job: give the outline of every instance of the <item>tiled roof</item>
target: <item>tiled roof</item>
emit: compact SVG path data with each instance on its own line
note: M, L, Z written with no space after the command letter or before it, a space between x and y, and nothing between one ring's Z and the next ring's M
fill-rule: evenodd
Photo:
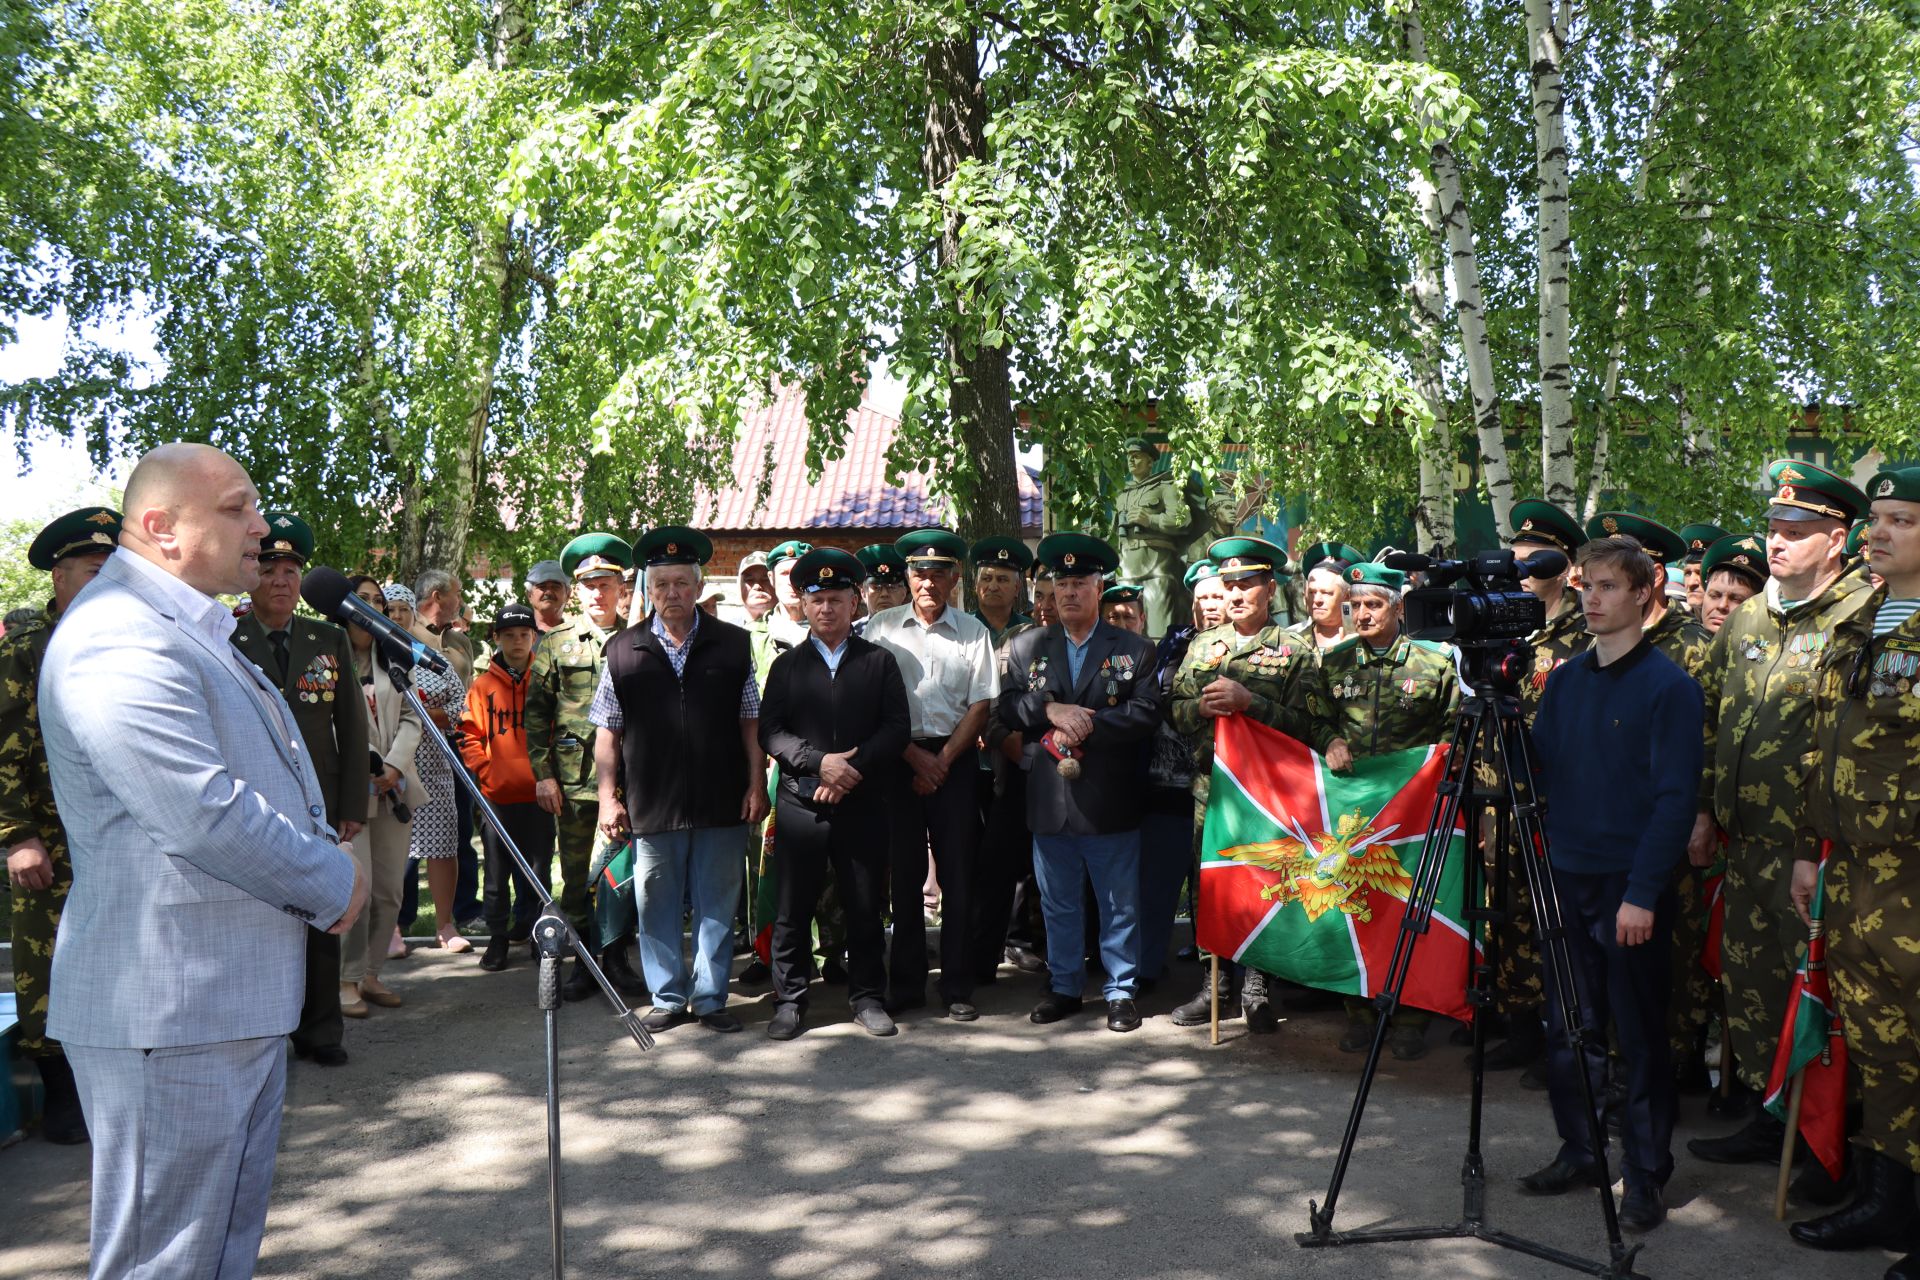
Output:
M809 483L806 460L808 436L803 391L789 387L770 405L746 414L733 451L734 485L719 493L701 491L695 502L696 517L709 530L797 530L811 528L905 529L948 522L928 494L926 474L909 472L896 486L886 480L886 456L900 427L898 418L881 411L866 400L848 415L849 430L841 457L826 464L818 482ZM1022 531L1037 533L1042 522L1039 485L1024 468L1016 468L1022 504ZM764 504L755 503L769 459L771 445L772 481Z

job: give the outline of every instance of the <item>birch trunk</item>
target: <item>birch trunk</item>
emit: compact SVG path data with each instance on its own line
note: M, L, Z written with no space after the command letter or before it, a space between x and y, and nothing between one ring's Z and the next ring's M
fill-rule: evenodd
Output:
M1443 369L1444 355L1445 297L1440 265L1444 260L1445 236L1436 188L1424 170L1415 169L1408 184L1420 216L1422 236L1416 238L1413 268L1408 290L1415 349L1412 370L1414 384L1432 418L1417 434L1416 441L1421 489L1414 513L1417 550L1427 552L1436 547L1450 555L1454 546L1454 453Z
M1563 61L1568 17L1554 0L1525 0L1536 151L1536 246L1538 289L1538 359L1543 497L1564 509L1571 509L1576 499L1577 471L1574 452L1570 344L1570 245L1567 150L1565 145Z
M1461 337L1483 479L1498 535L1504 540L1511 532L1510 512L1515 498L1501 420L1501 406L1494 376L1473 224L1464 196L1458 163L1450 144L1444 139L1431 147L1431 171L1453 276L1456 315ZM1429 59L1418 4L1409 4L1402 18L1402 34L1410 61L1425 64Z

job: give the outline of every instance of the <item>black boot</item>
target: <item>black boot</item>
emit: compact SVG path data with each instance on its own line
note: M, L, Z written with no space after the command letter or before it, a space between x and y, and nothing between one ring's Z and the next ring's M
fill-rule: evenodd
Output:
M1808 1157L1789 1187L1789 1198L1798 1203L1819 1207L1832 1207L1846 1202L1855 1188L1856 1161L1843 1168L1841 1179L1835 1180L1818 1158L1808 1153Z
M1280 1021L1270 1001L1268 975L1259 970L1249 967L1244 972L1240 1002L1249 1033L1272 1034L1278 1030Z
M645 980L632 968L628 956L625 942L618 942L604 947L601 957L601 964L608 978L618 992L629 1001L645 1000L651 996Z
M1200 991L1195 997L1171 1010L1170 1019L1174 1025L1185 1027L1209 1025L1212 1019L1214 986L1213 969L1209 966ZM1236 998L1236 985L1230 968L1223 964L1219 969L1219 995L1220 1017L1225 1020L1238 1015L1240 1006Z
M1920 1250L1909 1254L1893 1263L1884 1274L1883 1280L1920 1280Z
M600 993L599 985L583 962L576 957L562 986L561 995L565 1002L579 1002Z
M1821 1250L1848 1250L1866 1248L1909 1249L1914 1243L1914 1172L1905 1163L1865 1148L1858 1153L1857 1170L1861 1191L1853 1203L1834 1213L1792 1225L1789 1233L1796 1242Z
M1729 1164L1752 1163L1773 1163L1779 1160L1785 1136L1784 1124L1763 1109L1754 1113L1746 1126L1732 1134L1718 1138L1688 1140L1688 1150L1696 1157L1714 1163Z
M71 1067L63 1053L34 1058L43 1082L44 1100L41 1130L47 1141L62 1145L74 1145L89 1142L89 1135Z
M1545 1031L1536 1010L1525 1010L1512 1021L1507 1040L1488 1049L1484 1057L1484 1068L1489 1071L1517 1070L1527 1068L1546 1056Z

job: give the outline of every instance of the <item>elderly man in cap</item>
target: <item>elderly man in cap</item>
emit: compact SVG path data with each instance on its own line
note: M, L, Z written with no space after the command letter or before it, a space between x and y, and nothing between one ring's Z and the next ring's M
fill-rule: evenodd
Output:
M864 635L866 626L875 614L910 603L906 561L893 543L867 545L854 553L868 574L862 586L862 597L866 613L854 622L854 634Z
M900 800L901 755L910 743L908 699L899 668L890 652L850 633L858 587L866 571L855 556L836 548L816 548L799 557L792 572L804 599L810 628L806 641L776 658L762 699L759 729L762 748L780 764L776 826L778 905L772 944L776 1011L767 1031L771 1039L790 1040L802 1033L807 1003L813 914L829 864L835 875L845 916L849 1000L856 1020L870 1035L891 1036L898 1030L885 1008L886 944L881 912L889 854L888 808Z
M1065 531L1042 540L1037 555L1053 571L1059 624L1022 633L1010 642L1007 678L995 713L1023 741L1023 766L1028 774L1028 820L1046 924L1051 989L1029 1016L1034 1023L1054 1023L1082 1009L1085 972L1082 886L1090 876L1095 894L1109 1029L1126 1033L1141 1025L1135 1002L1141 943L1138 909L1142 822L1145 815L1149 742L1163 716L1163 697L1150 641L1099 621L1101 579L1118 561L1104 540Z
M973 571L971 587L975 604L972 615L988 627L996 648L1002 645L1013 629L1032 622L1032 617L1019 611L1025 577L1034 562L1032 554L1021 539L1005 536L990 536L976 541L968 550L968 559Z
M1101 596L1101 617L1103 621L1119 629L1138 635L1146 635L1146 625L1143 609L1144 592L1140 586L1130 583L1117 583L1104 589Z
M1117 570L1120 577L1142 587L1145 634L1156 639L1178 624L1189 608L1181 581L1183 547L1194 519L1182 485L1172 469L1156 470L1160 451L1147 438L1136 436L1124 442L1130 480L1115 498L1113 545L1118 548Z
M630 546L614 534L596 531L575 537L562 552L562 567L574 583L576 607L562 626L542 636L533 656L524 711L527 742L537 805L556 818L558 854L562 883L559 904L584 942L601 951L600 964L623 995L637 999L647 994L646 985L627 960L622 939L600 939L593 909L593 878L607 846L598 838L598 784L594 764L595 726L588 715L600 681L604 645L625 626L619 607L623 577L633 558ZM599 989L583 965L575 963L562 993L569 1000L586 999Z
M1840 626L1868 604L1873 592L1864 577L1846 572L1844 547L1851 522L1868 507L1867 497L1845 478L1796 459L1783 459L1768 469L1775 492L1767 512L1770 579L1764 590L1735 609L1717 634L1702 681L1714 743L1689 853L1698 867L1712 862L1719 833L1725 834L1724 916L1722 976L1726 994L1726 1036L1739 1082L1757 1093L1765 1088L1785 1011L1785 999L1806 931L1790 900L1792 861L1805 853L1799 837L1805 823L1805 753L1812 734L1816 669ZM1689 1140L1688 1149L1701 1159L1721 1163L1772 1162L1779 1158L1785 1125L1758 1107L1745 1127L1722 1138Z
M121 514L106 507L90 507L66 513L43 528L28 549L29 565L51 575L52 597L44 610L9 628L0 643L0 850L6 851L11 903L12 972L19 1020L18 1046L40 1072L44 1090L41 1133L59 1145L85 1142L87 1130L71 1068L59 1043L46 1035L48 988L55 937L72 878L65 832L55 803L39 721L37 689L40 671L52 633L70 604L115 549Z
M326 818L344 841L352 841L367 821L371 786L367 708L357 686L350 643L343 629L326 622L294 616L304 567L312 556L315 538L305 521L289 512L265 512L268 532L259 545L259 584L251 591L252 611L236 623L231 639L235 647L264 672L286 700L326 797ZM310 928L306 956L306 985L300 1023L291 1036L296 1055L327 1066L344 1064L343 1013L363 1018L368 1011L356 988L343 983L341 937Z
M1311 641L1316 655L1350 638L1351 632L1344 607L1349 599L1345 571L1367 558L1348 544L1324 541L1307 548L1302 554L1301 563L1305 576L1305 597L1308 619L1292 630L1301 639Z
M797 559L812 549L811 544L796 538L779 543L766 554L777 606L770 616L770 632L777 650L783 651L804 641L808 631L801 592L794 582L792 576Z
M912 734L903 754L910 781L908 791L893 811L892 911L893 933L889 981L890 1013L926 1005L926 930L919 902L929 854L945 899L945 921L940 940L940 995L949 1017L964 1022L978 1017L972 998L976 978L971 959L972 898L980 840L976 749L999 683L991 633L983 623L949 603L967 552L967 542L948 530L929 528L909 533L894 544L906 563L910 603L870 617L863 637L894 657L907 691Z
M590 715L598 729L595 752L601 834L611 842L634 841L641 959L655 1007L642 1021L655 1032L696 1019L712 1031L736 1032L743 1024L726 1009L733 918L741 886L741 846L768 811L764 757L759 744L759 696L750 637L743 629L705 615L697 606L702 567L712 556L711 542L702 532L667 525L642 536L634 550L644 569L650 617L610 642ZM694 955L690 972L682 945L682 917L691 903Z
M568 586L566 576L558 559L547 559L536 562L528 572L524 584L527 593L526 602L535 614L535 625L539 634L543 635L561 626L564 622L568 597Z

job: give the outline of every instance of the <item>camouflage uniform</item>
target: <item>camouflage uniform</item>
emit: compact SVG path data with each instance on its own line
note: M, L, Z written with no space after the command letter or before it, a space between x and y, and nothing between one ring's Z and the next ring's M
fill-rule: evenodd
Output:
M1818 673L1811 724L1812 749L1804 758L1802 829L1794 853L1811 858L1821 839L1834 841L1828 873L1826 916L1831 974L1844 1020L1850 1059L1860 1074L1864 1114L1859 1143L1920 1172L1920 1011L1915 1008L1920 982L1920 859L1912 850L1920 828L1920 784L1915 781L1915 761L1920 758L1920 614L1910 618L1879 641L1871 641L1873 617L1887 590L1873 590L1863 606L1835 624Z
M1113 545L1119 550L1119 579L1141 586L1147 634L1157 639L1190 617L1190 600L1182 581L1181 553L1191 516L1181 484L1170 472L1155 472L1143 480L1131 481L1115 498Z
M17 997L20 1049L30 1057L60 1056L60 1045L46 1037L48 985L54 942L63 905L71 885L72 873L64 831L56 811L37 715L37 680L54 624L50 606L37 617L8 629L0 644L0 852L37 837L45 845L51 862L52 883L44 890L11 888L11 930L13 981Z
M617 621L612 631L604 631L583 614L570 613L560 625L540 638L530 666L523 722L535 781L558 781L566 802L557 818L558 852L563 883L559 904L583 938L596 938L591 898L591 878L607 854L597 829L598 791L592 750L597 730L587 716L600 676L604 643L622 624Z
M1321 672L1334 709L1334 736L1344 738L1357 758L1450 741L1459 700L1459 685L1451 653L1445 648L1401 634L1385 652L1377 654L1358 636L1326 651L1321 657Z
M1784 1000L1806 931L1790 901L1790 867L1802 825L1801 794L1810 729L1814 669L1829 646L1836 627L1857 612L1869 597L1865 580L1844 574L1808 600L1782 610L1777 579L1730 614L1716 637L1701 676L1709 726L1715 737L1701 797L1727 835L1722 962L1728 1038L1735 1052L1738 1078L1756 1091L1764 1088L1784 1013Z
M1333 707L1310 640L1305 642L1277 625L1268 625L1241 645L1231 622L1195 635L1172 684L1168 714L1174 728L1191 743L1194 760L1192 788L1195 802L1195 841L1204 825L1211 767L1214 719L1201 714L1199 695L1213 680L1224 677L1246 686L1254 700L1243 714L1324 752L1335 735Z

